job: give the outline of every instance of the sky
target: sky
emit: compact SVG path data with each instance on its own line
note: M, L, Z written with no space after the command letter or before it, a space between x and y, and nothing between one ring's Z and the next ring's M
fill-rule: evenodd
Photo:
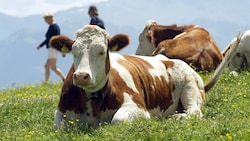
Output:
M182 19L188 18L189 20L193 17L202 17L206 16L207 18L215 20L219 20L220 18L227 19L227 21L238 19L242 22L243 21L246 25L248 21L241 17L249 16L249 12L247 12L249 8L250 4L250 0L243 0L239 1L231 0L188 0L189 2L184 1L186 0L166 0L162 8L166 8L166 4L170 6L168 11L173 11L173 13L177 12L182 14ZM111 1L109 0L0 0L0 12L6 14L15 16L22 17L39 14L43 14L47 12L52 12L54 13L59 11L68 9L73 7L77 7L86 6L103 1ZM176 7L177 4L184 9L171 9ZM160 2L160 0L150 0L150 2L155 3ZM131 4L128 8L134 7ZM192 13L192 16L186 15ZM149 3L149 1L145 0L146 3ZM182 12L186 10L189 11ZM173 16L169 18L174 18Z
M190 22L196 22L200 20L210 21L212 24L217 23L221 26L225 23L233 23L239 25L233 29L229 29L227 33L231 33L225 36L225 34L219 32L226 32L222 30L216 30L216 28L208 27L209 32L212 33L218 37L217 42L221 44L218 45L223 48L228 44L237 32L246 30L250 28L250 23L249 25L250 17L250 0L242 0L238 1L232 0L139 0L135 5L133 0L119 0L119 2L116 0L49 0L0 0L0 13L3 13L19 17L24 17L34 15L38 15L43 14L47 12L51 12L55 13L60 11L69 9L75 7L80 7L87 6L100 2L107 1L111 2L104 7L111 7L110 3L115 1L119 4L122 4L122 9L114 8L108 9L101 12L108 13L107 16L118 19L120 20L112 20L112 22L118 22L114 24L117 25L122 23L125 28L127 23L129 25L134 22L127 22L132 20L138 24L132 26L138 26L142 29L147 19L154 19L160 24L174 24L172 23L181 24L190 24ZM140 10L140 7L145 7L149 10ZM126 18L120 15L120 13L126 13ZM134 45L137 45L138 39L134 39ZM43 69L43 64L38 67ZM113 10L117 10L119 12L113 12ZM160 14L155 14L155 11L159 13ZM221 23L220 21L227 21ZM102 9L100 6L100 12ZM225 25L226 28L229 25ZM136 13L133 11L137 10ZM163 18L161 17L166 16Z
M6 14L21 17L23 17L38 14L42 14L48 12L52 12L54 13L61 10L65 10L73 7L80 6L86 6L90 4L92 4L103 1L108 1L106 0L0 0L0 12Z

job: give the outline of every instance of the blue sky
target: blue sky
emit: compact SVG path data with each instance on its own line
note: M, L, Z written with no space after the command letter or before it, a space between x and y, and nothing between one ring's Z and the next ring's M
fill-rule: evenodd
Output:
M42 14L49 11L54 12L61 11L59 10L64 10L77 6L81 6L88 5L94 3L96 3L102 1L108 1L106 0L62 0L0 0L0 12L3 13L10 15L21 17L28 16L36 14Z
M123 3L123 7L127 8L128 15L135 18L139 16L147 16L147 18L153 18L157 19L158 17L163 20L158 23L166 23L166 19L170 19L170 22L175 21L178 23L187 23L196 19L208 19L213 21L217 21L221 20L234 23L236 21L245 28L249 28L249 27L250 19L250 0L242 0L238 1L234 0L142 0L135 1L133 0L119 0ZM88 6L99 2L108 1L116 2L116 0L53 0L0 0L0 13L22 17L50 12L56 12L78 6ZM138 8L138 13L128 13L132 8ZM140 11L140 7L147 7L149 11ZM161 15L151 15L151 11L156 11ZM165 19L162 19L162 15L166 15ZM168 12L171 11L171 13Z
M245 25L249 25L250 17L249 13L250 1L248 0L242 0L238 1L232 0L186 0L145 0L141 1L123 0L124 6L127 6L128 13L130 8L138 8L138 13L134 15L140 14L141 16L150 15L150 10L159 11L159 14L167 16L165 17L174 21L182 22L191 21L199 18L206 19L217 21L224 20L229 22L233 22L237 21L241 24ZM49 11L54 13L59 11L68 9L73 7L88 6L88 5L104 1L113 1L111 0L64 0L4 0L0 0L0 12L3 13L20 17L23 17L38 14L42 14ZM148 7L148 11L140 11L140 7L144 6ZM151 17L153 18L157 18L157 14ZM168 12L171 11L171 13Z
M164 6L169 5L174 8L170 11L181 12L185 18L185 14L193 13L192 17L203 17L204 15L208 18L216 20L220 18L228 18L229 21L231 16L233 20L237 17L240 18L240 16L244 17L249 14L248 10L250 5L250 0L242 0L238 1L232 0L191 0L185 1L187 0L164 0L164 2L160 0L146 0L142 5L146 5L148 3L165 3ZM111 1L109 0L53 0L0 0L0 12L11 15L22 17L37 14L42 14L49 11L56 12L61 10L65 10L77 6L85 6L93 3L97 3L103 1ZM134 1L130 0L124 0L128 3L134 3ZM174 9L179 5L180 9ZM227 15L224 14L231 14Z

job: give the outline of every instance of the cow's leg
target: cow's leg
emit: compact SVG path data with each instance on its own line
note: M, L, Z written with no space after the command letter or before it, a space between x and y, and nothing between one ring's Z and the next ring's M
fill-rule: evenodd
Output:
M64 122L63 126L67 127L68 126L72 124L73 125L80 123L82 123L82 116L81 114L77 114L73 111L66 110L65 114L64 112L63 114L60 110L56 110L55 113L55 117L54 121L55 125L55 129L59 129L62 128L62 122L63 124Z
M61 111L57 110L55 112L55 116L54 114L55 118L54 121L55 125L55 129L60 129L61 128L61 124L63 119L63 115L64 115Z
M66 127L70 125L75 125L76 124L78 120L81 120L79 119L80 115L81 114L76 114L74 111L70 110L66 110L64 117L65 117L65 125Z
M139 107L133 107L136 105L132 105L134 106L122 107L115 113L115 114L112 119L111 124L121 123L125 121L129 121L128 122L135 120L135 119L140 117L145 118L150 118L150 116L148 112L143 109L137 108Z
M250 68L250 50L247 50L244 55L245 55L246 60L245 64L246 62L246 67L249 68Z
M203 88L202 84L204 84L198 80L193 79L194 80L189 80L185 85L180 96L180 99L183 106L184 110L185 113L180 113L173 115L173 117L178 118L185 117L189 117L193 115L196 116L201 117L203 116L201 111L201 107L204 100L205 94L205 90L204 92ZM191 79L193 78L189 78Z
M230 74L231 75L236 76L238 75L237 70L238 72L241 68L245 59L245 58L244 54L240 53L236 53L236 54L232 59L229 65L229 70L228 70Z
M123 105L118 110L113 117L111 121L112 124L124 122L122 121L133 121L135 119L140 117L145 118L150 118L150 116L147 110L146 112L143 108L139 108L137 104L133 102L132 98L128 94L124 94L125 103L123 103Z
M203 98L205 95L205 94L204 90L199 90L197 87L195 90L195 88L191 90L187 90L189 91L183 93L181 96L181 102L183 106L184 110L187 115L188 116L195 115L199 117L202 117L203 116L201 111L201 107L203 102Z

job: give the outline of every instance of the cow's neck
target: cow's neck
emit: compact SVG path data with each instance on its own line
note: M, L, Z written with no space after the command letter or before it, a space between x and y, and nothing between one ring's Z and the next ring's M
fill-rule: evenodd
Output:
M104 93L105 93L107 87L107 83L106 83L103 88L95 92L87 93L87 96L89 100L91 107L90 109L92 109L92 115L94 118L95 119L93 123L92 122L93 126L97 126L99 124L100 120L101 107L103 103L105 95Z
M88 94L95 93L99 91L102 91L103 88L105 88L106 84L107 83L109 78L107 77L109 76L104 76L106 77L101 78L101 81L97 81L94 85L85 87L83 86L78 86L80 87Z
M91 101L102 101L103 99L103 94L102 90L99 90L99 91L91 93L90 92L89 98ZM100 102L98 102L98 103L99 103Z
M100 107L102 104L103 100L105 96L105 92L107 88L108 82L109 81L107 81L103 88L95 92L93 92L86 94L89 96L87 96L91 101L92 102L96 103L97 104L99 108L98 107L98 111L100 111Z

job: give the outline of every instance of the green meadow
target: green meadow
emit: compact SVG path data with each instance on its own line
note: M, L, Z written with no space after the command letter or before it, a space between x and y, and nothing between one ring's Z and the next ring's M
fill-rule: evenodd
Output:
M162 141L207 141L225 141L229 140L236 141L250 141L250 73L247 71L241 71L238 77L229 76L226 72L223 73L216 84L206 95L206 99L202 109L204 117L202 119L194 117L187 119L176 120L172 118L153 118L149 120L139 119L130 123L126 122L116 125L102 125L100 128L96 129L73 126L69 128L60 130L54 130L54 112L57 108L62 84L61 82L54 82L47 84L38 83L33 85L26 85L14 88L6 88L0 90L0 140L3 141L15 141L40 141L85 141L83 140L92 141ZM211 74L200 74L205 82Z

